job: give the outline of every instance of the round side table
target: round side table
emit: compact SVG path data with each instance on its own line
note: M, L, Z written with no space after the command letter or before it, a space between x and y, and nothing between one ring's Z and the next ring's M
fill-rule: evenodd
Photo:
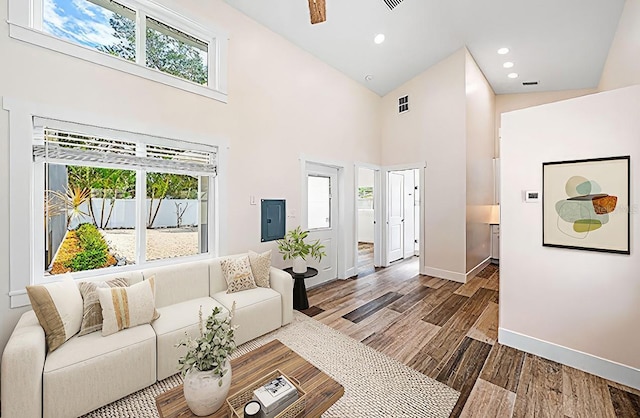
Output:
M309 306L306 289L305 283L305 279L313 277L317 275L318 271L317 269L308 267L306 273L294 273L292 268L287 268L283 270L290 274L294 280L293 297L293 305L294 309L299 310L304 310L309 308Z

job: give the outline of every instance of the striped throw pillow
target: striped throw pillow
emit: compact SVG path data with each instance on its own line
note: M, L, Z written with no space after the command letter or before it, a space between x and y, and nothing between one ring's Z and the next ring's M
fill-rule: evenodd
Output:
M102 335L107 336L127 328L149 323L158 318L159 314L155 308L155 279L153 276L147 280L128 287L98 288L97 290L103 317Z
M26 290L32 306L40 324L44 330L49 353L55 350L79 331L82 320L83 304L81 295L77 285L69 274L65 274L62 281L40 285L27 286Z
M78 284L83 300L83 316L79 336L85 335L102 329L103 320L102 311L97 291L98 288L127 287L128 283L126 279L122 278L117 278L108 281L90 282L82 282Z

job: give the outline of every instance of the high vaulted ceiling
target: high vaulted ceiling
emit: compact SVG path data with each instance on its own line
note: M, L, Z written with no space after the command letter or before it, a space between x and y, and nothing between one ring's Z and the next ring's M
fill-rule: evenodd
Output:
M383 0L327 0L327 22L310 25L308 0L224 0L229 4L380 95L384 95L448 56L463 46L467 47L497 94L589 88L597 87L624 4L624 0L405 0L391 11ZM382 32L387 39L380 45L373 43L374 36ZM511 51L506 55L497 55L497 49L507 46ZM515 63L512 69L502 68L506 60ZM539 81L539 85L526 87L522 82ZM516 72L519 78L509 79L507 74Z

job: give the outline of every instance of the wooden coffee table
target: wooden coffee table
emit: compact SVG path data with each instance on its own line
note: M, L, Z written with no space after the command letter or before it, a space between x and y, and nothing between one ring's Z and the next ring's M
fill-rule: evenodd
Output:
M267 344L231 361L232 373L232 381L229 395L233 394L276 369L280 370L285 374L298 380L307 395L305 412L300 416L311 417L319 417L344 394L343 386L312 365L279 341L275 340ZM182 384L156 397L156 404L161 418L195 417L189 409L184 398ZM219 410L208 417L229 417L229 411L226 402Z

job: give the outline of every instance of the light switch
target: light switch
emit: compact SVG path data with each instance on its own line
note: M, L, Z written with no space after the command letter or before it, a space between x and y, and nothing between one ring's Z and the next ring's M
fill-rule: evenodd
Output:
M256 205L256 200L254 195L251 195L250 198L250 205Z

